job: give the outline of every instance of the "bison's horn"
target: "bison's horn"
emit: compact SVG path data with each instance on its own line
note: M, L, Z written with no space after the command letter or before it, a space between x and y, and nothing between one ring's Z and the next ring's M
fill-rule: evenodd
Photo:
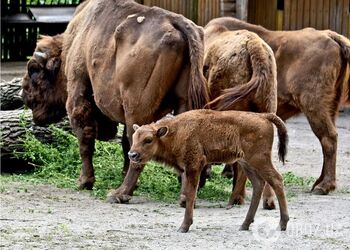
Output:
M40 63L44 65L45 65L47 58L47 54L43 52L37 52L39 51L35 52L34 53L34 58Z

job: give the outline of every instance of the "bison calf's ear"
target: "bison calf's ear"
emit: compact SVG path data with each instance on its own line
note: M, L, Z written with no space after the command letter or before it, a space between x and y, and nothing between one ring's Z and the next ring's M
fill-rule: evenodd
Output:
M133 124L133 128L135 132L140 126L136 124Z
M162 127L158 129L156 133L157 138L158 137L161 137L167 135L168 131L168 127Z

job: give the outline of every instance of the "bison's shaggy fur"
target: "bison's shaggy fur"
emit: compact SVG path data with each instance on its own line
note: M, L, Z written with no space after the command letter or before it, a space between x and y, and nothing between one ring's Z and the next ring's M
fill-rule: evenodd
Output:
M138 4L131 0L86 0L78 7L64 34L61 46L60 63L57 73L62 79L55 78L55 74L48 76L46 69L50 59L49 48L40 49L45 40L40 41L32 59L28 62L28 72L25 79L26 90L23 95L26 102L34 111L34 120L44 124L59 118L62 114L53 119L49 107L60 107L65 105L71 124L80 144L80 153L83 165L79 180L80 188L92 188L95 180L92 162L95 139L100 137L107 140L115 135L117 122L126 124L128 139L132 143L133 123L145 124L156 120L173 110L175 114L191 109L202 108L209 100L205 79L202 72L203 64L203 29L184 17L156 7L149 7ZM109 201L126 201L133 192L139 175L143 168L142 164L129 169L120 188L110 193ZM40 65L41 74L32 73L32 64ZM124 145L124 151L128 151L130 145ZM59 106L55 100L59 100Z
M235 110L261 112L276 113L277 109L277 73L275 57L271 49L259 36L252 32L246 30L230 31L224 26L216 23L209 23L205 28L205 44L204 67L204 74L208 81L211 102L206 106L215 110ZM230 207L235 204L241 204L245 201L242 194L236 192L242 190L244 183L236 183L239 176L243 174L237 163L226 165L224 173L233 172L233 182L235 189L228 205ZM264 193L264 208L271 209L275 207L273 200L273 192L267 183Z
M276 113L277 109L277 71L275 58L271 49L264 41L255 34L246 30L232 31L227 30L224 26L216 25L207 25L205 28L205 42L204 71L206 77L208 81L211 102L207 106L215 110L235 110Z
M283 179L272 164L271 155L273 140L273 128L272 123L277 126L279 141L279 158L284 161L287 148L287 130L282 120L272 113L262 114L234 111L193 110L179 115L171 119L165 119L158 122L142 126L134 125L133 144L129 153L130 160L139 163L145 163L151 159L165 163L175 168L182 176L184 182L182 192L186 202L186 210L184 219L179 231L187 232L193 220L193 208L201 171L206 164L219 162L230 163L239 162L252 183L253 187L253 195L249 210L241 229L248 230L249 226L253 221L265 183L269 183L275 191L279 202L281 214L280 228L286 230L288 219L287 205L283 188Z
M350 101L349 84L350 40L330 30L320 31L310 28L294 31L271 31L259 26L246 23L234 18L225 17L211 20L208 25L220 25L231 31L245 29L256 33L272 48L277 62L278 100L277 115L285 120L301 112L305 114L313 131L321 143L323 154L323 164L321 174L312 187L313 192L317 194L327 194L336 188L336 163L337 135L335 123L339 108L343 101ZM244 195L244 185L241 185L241 194ZM245 177L238 181L245 182Z

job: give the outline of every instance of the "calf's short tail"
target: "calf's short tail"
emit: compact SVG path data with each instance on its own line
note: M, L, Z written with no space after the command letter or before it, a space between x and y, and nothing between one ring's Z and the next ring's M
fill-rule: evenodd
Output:
M263 115L264 117L275 125L277 129L279 142L278 147L278 152L279 160L284 163L285 163L285 158L287 153L288 137L287 129L284 123L279 117L272 113L261 114Z

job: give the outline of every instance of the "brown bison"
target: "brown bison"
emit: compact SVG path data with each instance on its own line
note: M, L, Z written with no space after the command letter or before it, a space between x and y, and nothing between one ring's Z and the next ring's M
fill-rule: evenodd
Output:
M248 111L276 113L277 109L277 71L275 58L272 49L255 33L244 30L236 31L229 31L225 27L214 25L207 25L205 31L204 75L207 78L211 102L206 106L216 110L226 110L230 109Z
M208 23L208 27L213 25L234 31L244 29L254 32L260 36L273 50L277 62L278 100L277 115L284 120L302 112L307 118L313 131L321 143L323 154L323 164L321 174L312 187L312 191L317 194L327 194L336 188L336 163L337 135L335 122L339 107L344 100L350 101L349 87L350 83L348 69L350 58L350 41L344 37L330 30L320 31L310 28L294 31L271 31L259 26L249 24L233 18L225 17L214 19ZM244 185L246 178L243 173L238 181L238 193L244 196Z
M261 112L276 113L277 109L277 71L275 58L272 50L259 36L252 32L246 30L230 31L225 27L213 24L205 26L205 33L204 74L208 81L211 102L206 106L216 110L235 110ZM228 203L228 208L235 204L242 204L245 197L236 191L242 189L238 187L237 181L241 172L236 162L234 165L226 164L225 169L233 170L233 191ZM263 204L264 208L269 209L274 208L273 197L273 192L268 183L263 194Z
M133 143L129 153L130 160L138 164L143 164L152 159L169 165L182 175L184 183L182 193L186 200L186 207L184 219L180 228L179 232L187 232L193 221L193 209L201 171L206 164L219 162L230 163L239 162L252 183L253 187L252 200L245 220L241 226L241 230L248 230L253 220L266 182L270 184L276 193L279 202L281 215L280 224L281 230L286 230L288 219L287 203L283 189L283 182L282 177L273 166L271 158L271 153L274 136L272 122L277 127L279 140L279 157L284 162L288 137L286 128L282 120L273 114L263 114L234 111L193 110L183 113L171 119L165 119L158 122L142 126L134 125Z
M34 120L42 124L54 121L62 117L65 105L73 129L78 138L83 166L79 180L80 187L91 189L95 180L92 162L95 139L107 139L115 136L117 121L126 124L128 138L131 144L134 123L145 124L157 120L173 110L175 114L191 109L204 107L208 100L205 78L202 73L203 63L203 30L192 22L181 16L156 7L151 8L138 4L131 0L107 0L93 1L89 0L82 3L77 9L64 34L56 57L52 57L50 49L39 42L33 57L28 63L28 72L24 78L23 87L23 98L28 106L33 110ZM109 193L109 201L122 202L129 200L144 165L138 164L129 169L120 188ZM53 70L48 66L51 60L55 60Z

